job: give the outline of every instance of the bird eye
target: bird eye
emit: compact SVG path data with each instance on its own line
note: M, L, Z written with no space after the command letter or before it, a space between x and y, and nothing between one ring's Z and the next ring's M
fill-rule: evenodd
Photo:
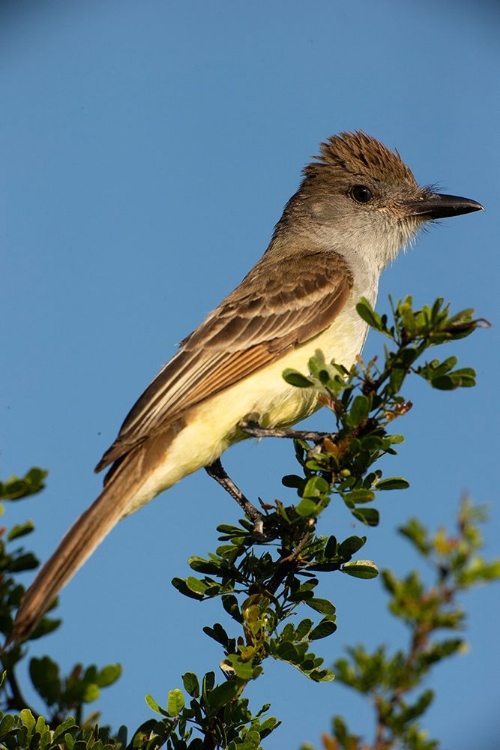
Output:
M372 193L370 189L363 185L356 185L351 188L350 193L351 197L358 203L367 203L373 198Z

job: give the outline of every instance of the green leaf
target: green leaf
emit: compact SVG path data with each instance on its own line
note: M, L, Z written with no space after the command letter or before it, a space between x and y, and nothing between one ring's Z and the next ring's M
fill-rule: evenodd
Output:
M310 632L309 638L311 641L321 639L327 637L335 632L338 626L332 620L328 619L324 619Z
M295 638L299 641L305 638L309 633L313 625L313 620L306 618L300 622L296 629L295 634Z
M298 515L305 518L309 517L313 517L318 514L321 510L321 505L315 501L311 499L307 498L303 498L298 504L295 509Z
M167 701L167 708L169 715L173 717L177 717L185 706L185 702L183 694L180 689L174 689L169 691Z
M382 331L384 330L381 317L378 313L376 313L367 299L362 297L356 306L357 313L369 326L377 330Z
M428 539L427 530L419 520L415 518L411 518L407 523L398 529L399 533L409 539L416 548L424 555L428 555L432 547Z
M227 647L229 641L229 637L227 633L224 629L219 623L215 623L213 627L211 628L207 626L203 627L203 631L211 638L222 645L222 646Z
M35 688L39 694L49 706L53 705L60 699L62 688L59 673L59 666L47 656L41 658L33 657L30 661L29 667L30 677Z
M336 537L332 535L328 539L324 549L324 554L326 558L330 559L337 556L338 552L338 543Z
M251 661L244 661L238 654L230 654L228 659L232 666L237 677L245 681L248 681L255 678L262 670L262 668L258 666L254 666Z
M357 395L355 398L349 411L349 422L352 427L355 427L359 425L368 417L371 407L371 399L364 395Z
M38 567L39 563L38 559L31 553L25 553L10 559L7 567L8 571L14 573L26 571L35 569Z
M193 599L198 599L198 601L204 598L203 594L199 594L194 591L188 586L186 581L182 578L172 578L172 586L177 589L180 593Z
M156 743L154 746L149 743L149 746L144 744L144 739L148 737L152 734L154 736L159 726L161 726L156 718L151 718L141 724L134 733L132 741L127 747L127 750L131 750L132 747L135 750L139 748L142 750L148 749L155 750L161 746ZM88 750L85 746L82 750Z
M276 651L279 658L284 661L290 662L295 664L300 661L300 655L298 650L293 643L289 641L285 641L278 644Z
M22 722L27 728L31 732L35 727L36 722L31 710L26 708L21 710L19 714Z
M317 476L312 476L307 482L303 493L305 498L320 498L326 494L329 490L329 483L323 477Z
M414 705L407 708L402 717L406 722L413 721L424 713L433 701L434 697L434 692L430 689L426 689L419 697Z
M94 683L90 683L85 686L82 697L82 702L89 703L94 701L99 698L100 692L98 685Z
M159 714L163 716L168 716L167 712L159 706L159 705L155 700L150 694L146 694L145 700L149 708L153 710L154 712Z
M220 563L209 561L200 557L196 556L192 556L188 559L188 563L191 568L198 573L213 575L217 575L220 573L221 567ZM221 554L219 547L218 554ZM190 584L188 583L189 587L191 588Z
M200 695L200 686L198 678L196 674L192 672L186 672L182 677L184 687L187 692L191 697L198 698Z
M282 374L285 381L289 384L296 387L301 388L307 388L312 387L315 385L314 381L295 370L290 368L286 368Z
M347 747L347 742L349 738L348 730L346 725L343 720L341 716L335 716L333 721L334 731L335 738L340 742L342 747Z
M353 516L366 525L371 526L377 526L379 522L379 513L376 509L372 508L356 508L350 512Z
M319 670L315 669L307 675L310 680L317 682L329 682L335 680L335 675L332 671L328 669Z
M411 486L408 481L401 477L389 477L391 478L382 479L377 482L375 486L377 491L380 490L396 490L407 489Z
M441 390L453 390L460 387L472 387L476 385L476 372L471 368L462 368L464 369L457 370L449 374L436 377L430 381L433 388Z
M48 634L56 630L61 624L62 620L58 619L54 619L46 616L40 621L31 635L30 634L29 640L35 640Z
M364 579L371 579L378 576L378 569L375 563L370 560L359 560L355 561L346 562L342 567L342 572L354 577Z
M353 490L342 494L343 499L349 502L362 504L370 502L375 499L375 492L371 490L365 489L359 489L357 490Z
M305 600L305 602L309 607L323 615L332 615L336 613L336 609L332 603L328 599L320 598L312 598L314 599Z
M281 722L280 722L274 717L268 717L260 726L260 735L261 739L266 738L271 733L279 726Z
M111 664L106 666L100 670L97 676L97 684L101 687L106 687L112 684L118 680L122 673L122 668L120 664Z
M75 725L75 720L71 715L61 724L55 729L53 735L52 740L55 744L57 740L65 734L67 730Z
M391 435L385 438L389 440L391 444L399 444L405 442L405 438L403 435L395 434L396 435Z
M314 377L319 378L319 372L327 366L326 360L324 354L321 350L316 350L315 355L309 359L308 364L309 369L311 373Z
M343 541L339 546L338 553L340 557L344 559L350 557L363 547L366 542L366 537L352 536Z
M0 482L0 499L5 500L18 500L37 493L41 491L44 487L43 480L47 477L47 472L37 467L33 467L22 479L15 476L11 477L7 482Z
M26 535L30 533L34 530L34 526L33 521L29 520L22 524L15 525L10 529L7 535L7 540L11 541L15 539Z
M429 381L432 387L438 390L454 390L456 386L454 384L452 377L449 375L442 375L433 378Z
M0 722L0 738L3 738L10 730L14 725L16 721L14 716L10 714L5 714Z
M223 595L221 598L222 603L225 610L231 617L239 623L243 623L243 619L236 596L231 594L227 595Z
M297 489L302 489L305 483L305 479L296 475L285 475L282 479L282 484L286 487Z
M407 368L406 368L400 364L396 366L395 362L392 366L390 373L390 380L391 392L394 394L400 391L403 382L407 374Z
M209 707L212 714L216 713L222 706L226 706L235 698L236 698L241 688L237 681L231 680L223 683L214 688L206 696Z
M398 312L401 317L403 326L406 332L412 337L413 337L416 331L416 327L415 314L411 306L411 300L408 299L398 305Z
M394 595L398 588L398 580L390 570L384 569L381 573L381 579L384 587L389 594Z
M185 581L187 586L188 586L189 590L196 594L203 596L207 590L208 586L206 582L190 575Z
M203 677L202 686L202 693L205 698L208 694L215 686L215 673L211 671L206 673Z
M433 644L432 650L441 658L448 657L464 649L464 640L459 638L455 639L447 639L437 643Z

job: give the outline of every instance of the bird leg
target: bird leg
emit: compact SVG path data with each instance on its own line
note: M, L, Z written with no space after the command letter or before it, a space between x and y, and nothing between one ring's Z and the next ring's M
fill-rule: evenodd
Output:
M224 470L220 459L216 459L213 463L205 467L207 474L217 481L219 485L234 498L246 515L254 523L254 531L256 535L263 536L264 518L262 514L246 497ZM238 424L238 428L247 435L257 438L269 437L308 440L318 444L326 437L331 437L331 433L284 429L276 429L264 428L252 419L244 419Z
M220 459L216 459L213 463L205 467L205 469L209 476L216 480L221 487L226 490L241 507L245 514L254 524L254 532L262 537L264 523L263 516L251 502L246 498L242 492L228 475L222 465Z

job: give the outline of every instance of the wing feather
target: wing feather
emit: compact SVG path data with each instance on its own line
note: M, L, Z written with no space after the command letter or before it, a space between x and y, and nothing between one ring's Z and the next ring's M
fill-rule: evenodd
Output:
M180 351L167 363L141 396L127 416L115 441L96 467L97 472L120 458L152 434L164 429L180 418L186 410L271 363L293 348L315 337L328 327L344 306L352 287L352 275L344 259L333 252L310 252L287 262L268 262L265 255L241 283L199 327L182 342Z

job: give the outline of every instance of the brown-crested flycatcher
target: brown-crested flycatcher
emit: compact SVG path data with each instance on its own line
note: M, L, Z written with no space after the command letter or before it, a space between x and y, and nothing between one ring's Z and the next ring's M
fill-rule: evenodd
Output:
M320 146L320 156L304 168L302 184L287 204L266 252L238 286L181 345L178 353L165 365L128 414L117 437L98 464L97 471L109 467L102 493L74 524L28 590L17 615L12 640L25 639L63 587L118 522L187 475L203 467L210 467L230 445L249 436L240 427L248 414L264 428L289 426L311 414L319 406L315 390L291 387L281 376L286 367L307 372L309 358L321 349L326 359L350 367L363 346L368 329L354 308L362 295L375 304L380 274L425 222L482 209L481 204L465 198L440 194L419 185L399 155L360 131L334 136Z

